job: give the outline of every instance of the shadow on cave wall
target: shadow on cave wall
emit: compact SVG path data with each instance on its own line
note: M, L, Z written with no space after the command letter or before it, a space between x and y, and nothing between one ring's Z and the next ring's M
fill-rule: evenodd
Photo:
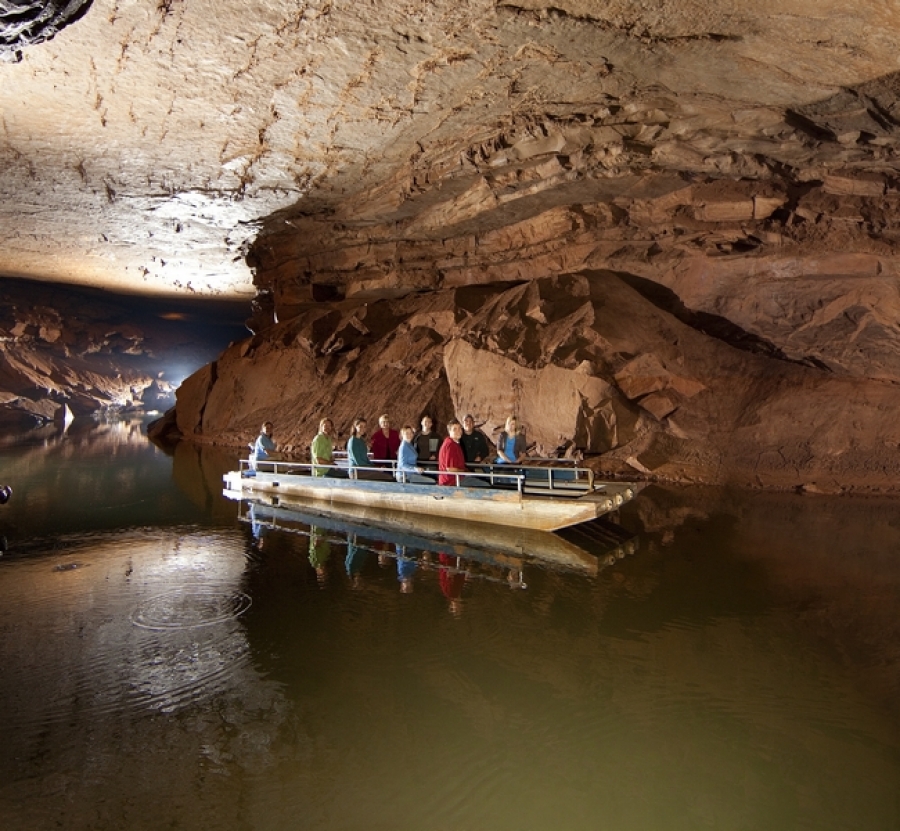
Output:
M658 308L672 315L681 322L702 333L740 350L764 357L801 365L830 371L829 367L814 358L807 358L799 360L788 357L784 352L771 342L742 328L726 318L721 316L689 309L673 291L649 279L618 271L618 276L628 285Z

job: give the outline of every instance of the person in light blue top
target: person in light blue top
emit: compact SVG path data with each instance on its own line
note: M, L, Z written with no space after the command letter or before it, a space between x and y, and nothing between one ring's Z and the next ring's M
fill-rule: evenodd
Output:
M497 445L498 455L495 461L496 464L513 464L520 461L526 454L526 441L524 435L519 432L516 416L509 416L506 420L504 429L498 437Z
M404 482L418 484L434 484L434 479L423 474L423 469L418 464L418 455L416 447L413 443L414 433L412 426L406 425L399 431L402 440L398 452L397 464L395 476L398 482Z
M251 446L251 451L249 459L251 469L256 471L258 462L270 459L276 450L276 445L272 437L273 429L273 422L267 421L262 425L260 434Z

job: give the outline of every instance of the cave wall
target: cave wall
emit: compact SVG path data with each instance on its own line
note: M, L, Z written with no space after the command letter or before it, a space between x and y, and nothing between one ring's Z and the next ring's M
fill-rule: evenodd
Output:
M494 439L508 414L518 414L538 454L585 453L588 463L605 474L638 478L831 492L894 490L900 469L900 429L895 414L900 403L900 390L893 384L837 375L827 369L736 347L683 321L632 286L628 275L599 271L549 277L517 284L446 289L397 298L310 304L304 312L228 349L214 364L195 374L178 389L175 414L180 432L191 439L239 445L252 439L263 420L273 419L279 447L302 459L322 415L333 417L343 442L353 419L361 414L372 422L387 411L395 424L414 423L426 412L440 423L470 411Z
M244 443L264 418L275 417L287 444L302 451L323 408L340 422L390 409L396 420L412 420L429 408L439 418L472 408L492 429L511 409L521 415L539 448L582 448L607 470L661 477L825 488L890 486L896 442L889 416L897 383L900 75L900 8L874 0L856 3L677 0L637 3L620 0L407 0L270 0L148 4L98 0L49 41L20 43L21 61L0 64L0 163L0 273L165 293L253 296L249 339L232 347L184 386L174 417L181 432L197 440Z

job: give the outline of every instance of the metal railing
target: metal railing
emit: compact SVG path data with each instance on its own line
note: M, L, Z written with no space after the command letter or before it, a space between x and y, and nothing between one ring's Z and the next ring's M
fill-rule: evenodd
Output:
M472 487L513 488L520 493L546 493L550 495L578 495L595 491L595 474L591 469L580 467L523 463L525 464L478 464L473 470L462 472L441 471L425 466L416 474L437 480L438 476L453 476L458 487L465 487L464 479L473 479L485 484ZM259 472L276 475L310 475L376 481L395 481L411 485L406 474L413 471L398 471L396 460L373 460L370 466L349 466L346 456L342 454L331 465L287 460L259 460L253 463L247 459L240 459L239 468L242 475L252 472Z

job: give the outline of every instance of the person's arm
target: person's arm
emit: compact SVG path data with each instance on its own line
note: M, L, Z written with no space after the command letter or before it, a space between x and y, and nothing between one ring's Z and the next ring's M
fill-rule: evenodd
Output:
M527 440L524 433L519 433L516 438L516 447L517 459L521 459L528 456Z

